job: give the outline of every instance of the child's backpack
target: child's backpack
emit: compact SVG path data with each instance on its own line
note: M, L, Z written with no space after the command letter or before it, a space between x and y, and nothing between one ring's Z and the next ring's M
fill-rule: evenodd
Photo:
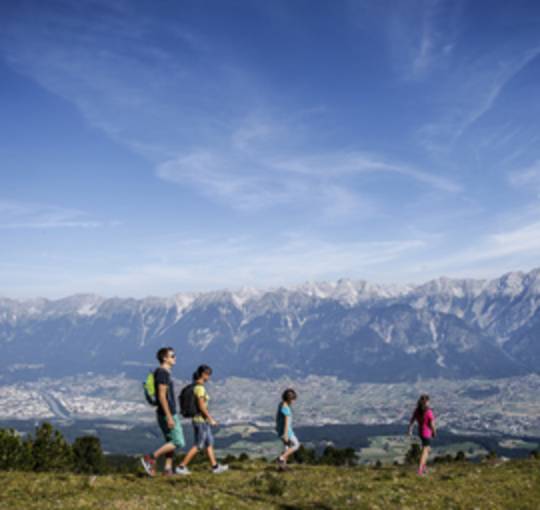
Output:
M154 372L150 372L146 379L143 383L144 395L148 403L153 406L157 406L158 404L156 393L154 374Z
M197 384L193 383L184 387L181 391L179 397L179 404L181 415L186 418L192 418L199 414L198 400L194 392L195 385Z

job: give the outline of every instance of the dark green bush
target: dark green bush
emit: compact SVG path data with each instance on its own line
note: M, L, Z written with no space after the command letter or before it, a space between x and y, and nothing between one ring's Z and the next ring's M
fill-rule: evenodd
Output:
M319 463L322 464L336 466L353 466L357 464L358 458L354 449L352 448L339 449L332 446L327 446L324 450L322 455L319 460Z
M313 465L317 463L317 458L316 453L314 449L305 447L304 445L300 445L299 449L294 453L292 457L292 461L299 464L304 464Z
M0 429L0 470L27 470L32 468L32 446L30 441L22 439L18 433L12 429Z
M405 463L408 464L418 464L421 456L422 450L419 444L417 443L412 443L411 446L407 452L405 458Z
M104 474L107 470L107 465L102 450L99 438L92 436L77 437L72 446L74 462L74 470L79 473L98 474Z
M68 471L73 469L74 465L73 451L60 432L54 429L50 423L45 422L36 429L35 436L32 442L32 458L34 471Z
M457 462L463 462L467 460L466 456L464 452L460 450L461 451L458 451L454 459Z

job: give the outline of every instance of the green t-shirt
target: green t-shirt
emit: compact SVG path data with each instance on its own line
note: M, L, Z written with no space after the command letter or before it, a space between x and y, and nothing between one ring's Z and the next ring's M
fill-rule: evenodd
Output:
M205 402L208 408L208 403L210 399L208 392L206 390L205 386L201 384L197 384L194 388L194 394L198 399L202 397ZM193 417L193 423L204 423L208 420L200 413Z

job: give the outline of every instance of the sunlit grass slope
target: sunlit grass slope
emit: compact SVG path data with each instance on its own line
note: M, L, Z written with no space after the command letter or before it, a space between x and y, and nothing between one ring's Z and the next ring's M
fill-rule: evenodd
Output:
M427 477L419 478L412 467L354 468L343 468L316 466L293 466L287 473L278 473L272 466L255 461L231 466L231 471L223 475L212 475L201 468L188 478L147 478L135 475L86 476L66 474L42 474L11 472L0 473L0 509L109 509L128 510L167 509L286 509L291 510L359 508L374 509L540 509L540 460L522 460L502 463L463 464L457 463L435 466Z

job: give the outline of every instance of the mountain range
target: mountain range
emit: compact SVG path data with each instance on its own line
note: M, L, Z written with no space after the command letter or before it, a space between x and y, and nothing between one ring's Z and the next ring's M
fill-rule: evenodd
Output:
M177 350L179 377L187 378L196 365L203 362L212 366L218 377L234 375L258 378L271 378L286 375L301 377L311 374L333 375L354 381L393 382L432 377L461 378L480 377L497 378L540 371L540 268L527 273L513 272L492 280L452 279L440 278L421 285L377 285L362 281L341 280L330 283L307 283L297 287L179 294L168 298L123 299L84 295L77 295L58 300L38 299L23 301L0 298L0 372L4 381L30 373L41 376L58 376L86 372L108 373L123 372L139 376L155 363L155 352L160 346L171 345Z

